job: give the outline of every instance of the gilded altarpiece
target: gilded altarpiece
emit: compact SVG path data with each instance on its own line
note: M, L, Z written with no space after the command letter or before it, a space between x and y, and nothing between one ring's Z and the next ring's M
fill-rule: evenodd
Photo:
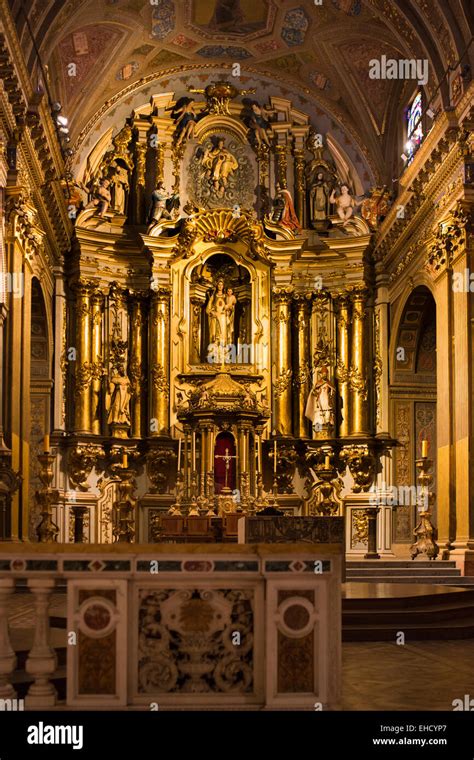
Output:
M364 504L385 442L375 439L373 298L369 257L370 227L360 216L344 220L329 206L327 223L308 229L312 211L305 206L305 182L311 182L316 154L308 117L283 98L272 99L273 122L251 119L236 99L242 94L232 85L220 81L204 90L205 99L192 107L186 97L177 103L170 92L157 96L131 116L112 139L111 147L88 163L89 198L76 220L76 240L67 273L68 322L63 367L67 380L67 440L64 453L72 465L68 496L71 515L87 513L83 540L162 540L162 516L168 514L179 534L183 517L199 518L208 533L211 519L277 506L287 514L341 514L344 471ZM187 130L172 122L178 108L185 108Z

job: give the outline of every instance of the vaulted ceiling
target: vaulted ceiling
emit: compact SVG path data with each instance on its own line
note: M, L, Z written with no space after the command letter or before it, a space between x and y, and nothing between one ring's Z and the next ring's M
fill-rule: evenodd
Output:
M445 73L464 57L473 32L474 16L471 0L320 0L210 0L9 0L27 62L33 76L40 76L36 48L45 67L52 96L61 102L69 120L74 141L105 104L113 105L126 98L145 81L164 79L167 74L183 72L182 87L185 92L188 71L210 73L213 66L227 67L230 77L233 63L240 63L242 79L261 75L289 93L298 92L359 140L370 155L377 176L383 178L394 152L394 137L402 110L416 86L415 82L369 78L369 60L382 57L428 59L430 70L426 91L428 98L440 97L449 106L449 79Z

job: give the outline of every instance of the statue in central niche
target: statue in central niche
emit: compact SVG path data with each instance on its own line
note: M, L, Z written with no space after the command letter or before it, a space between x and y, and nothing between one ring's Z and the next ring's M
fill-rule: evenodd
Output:
M234 341L235 307L237 303L237 299L231 287L225 288L224 278L218 278L215 288L210 298L206 308L206 313L208 318L209 334L209 343L208 352L214 354L221 362L225 358L227 346L232 345Z
M215 195L219 197L223 197L229 181L229 177L238 169L239 164L236 158L225 146L225 142L223 138L214 138L211 147L204 150L201 160L201 164L205 171L205 175L209 182Z

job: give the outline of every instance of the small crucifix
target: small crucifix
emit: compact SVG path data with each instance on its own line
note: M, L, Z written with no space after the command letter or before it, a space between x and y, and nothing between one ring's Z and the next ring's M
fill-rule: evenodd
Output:
M223 458L225 465L225 484L224 488L228 491L228 476L230 468L230 464L232 459L237 459L237 455L229 455L229 448L225 448L225 455L215 455L215 458Z

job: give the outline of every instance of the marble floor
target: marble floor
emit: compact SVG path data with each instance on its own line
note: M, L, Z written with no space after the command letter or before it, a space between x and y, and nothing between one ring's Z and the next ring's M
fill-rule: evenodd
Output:
M385 642L347 642L343 644L343 687L342 706L344 710L406 710L410 711L435 710L452 710L453 699L463 699L466 694L474 698L474 640L453 640L449 641L419 641L402 645Z

